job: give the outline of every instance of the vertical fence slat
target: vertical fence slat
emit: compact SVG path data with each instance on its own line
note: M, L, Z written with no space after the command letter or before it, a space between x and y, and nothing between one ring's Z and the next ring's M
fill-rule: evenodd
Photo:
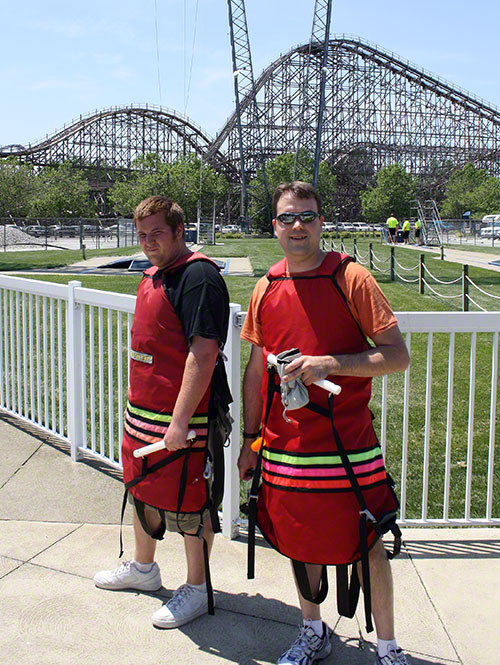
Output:
M99 384L99 454L104 455L105 450L104 427L104 350L103 317L103 308L98 306L98 334L99 378L98 386Z
M11 408L14 412L17 401L16 384L14 379L16 372L15 343L15 324L14 301L14 291L10 289L9 300L9 323L10 359L10 373L11 395Z
M35 373L34 369L35 365L34 348L34 326L33 322L34 316L34 304L35 298L32 293L29 296L29 340L30 378L30 420L35 423L36 419L35 398Z
M35 422L41 425L41 415L42 411L41 398L41 349L40 336L41 338L40 329L40 296L35 296L35 331L36 353L36 388L37 400L36 417Z
M95 308L92 306L89 307L89 348L90 398L90 402L91 406L89 415L90 417L90 443L92 452L96 452L96 409L92 408L95 403L95 319L94 314Z
M84 371L81 362L82 339L85 333L85 325L84 306L76 300L75 292L82 284L77 281L71 281L68 286L67 323L66 331L67 365L68 425L68 436L71 446L72 459L76 461L81 458L81 449L83 445L85 425L84 413L82 409L83 399L82 391L83 387L82 375Z
M432 387L432 372L433 350L433 333L428 333L427 354L426 379L425 414L424 454L423 459L422 505L422 518L424 521L427 517L428 503L429 475L430 441L431 419Z
M63 352L63 337L64 333L63 328L63 303L61 299L59 299L57 305L57 322L58 370L58 388L59 410L59 418L58 431L63 436L65 432L64 403L65 405L64 384L64 376L65 368L67 368Z
M445 459L444 498L443 496L443 520L449 520L449 499L450 487L451 465L452 426L453 410L454 380L455 335L455 333L450 333L449 340L448 367L447 407L446 430Z
M57 431L55 411L56 395L56 386L55 379L56 375L55 352L55 342L56 330L54 314L55 305L54 298L50 298L49 318L50 322L50 399L51 425L50 429L55 432Z
M119 452L118 457L121 464L121 444L123 437L123 355L123 313L118 310L117 317L117 347L118 351L117 374L117 397L118 419L118 438L117 443Z
M403 419L402 453L401 462L401 473L400 510L401 518L404 519L406 512L407 475L408 451L409 421L410 386L410 366L405 370L404 381ZM406 344L409 355L411 352L411 333L407 333L406 338Z
M8 379L10 367L9 356L9 336L10 324L8 312L8 300L10 291L6 289L4 293L4 333L3 337L4 369L5 375L4 379L5 383L5 405L9 410L11 406L10 401L10 383Z
M494 471L495 445L496 423L497 398L498 390L498 360L499 332L494 332L492 342L492 363L490 414L489 441L488 462L488 475L487 488L486 511L486 516L487 520L491 520L492 514Z
M0 339L0 402L1 406L6 406L5 397L5 388L6 374L4 370L4 360L3 345ZM0 329L2 336L2 340L6 339L5 338L6 327L3 306L3 301L5 297L5 289L2 288L0 291Z
M475 391L476 359L477 333L472 332L471 337L470 364L469 397L468 422L467 445L466 476L465 511L465 519L469 520L470 516L471 500L472 478L473 452L474 424Z
M114 396L113 377L114 373L113 368L114 359L113 348L113 333L112 310L110 307L108 310L107 324L108 356L108 455L109 459L114 459Z
M16 378L17 404L17 412L22 414L23 387L21 379L22 369L22 360L23 358L21 350L21 293L16 290L15 314L16 328L15 332L16 336L16 370L17 374Z
M387 440L387 413L388 391L388 378L386 374L382 378L381 403L381 433L380 438L381 448L382 454L385 459Z
M49 373L48 350L48 328L47 321L48 323L47 310L47 298L44 296L43 301L42 315L43 337L43 383L44 393L43 397L44 409L44 426L49 429L49 392L48 383Z
M22 293L22 337L23 359L23 380L24 386L23 390L24 404L22 415L26 418L28 418L28 396L29 392L28 375L28 365L29 361L28 354L28 337L27 322L28 298L26 293Z
M240 445L240 346L239 327L237 321L237 315L241 309L240 305L231 303L227 343L228 355L226 369L232 392L233 401L230 408L233 420L230 445L224 449L225 465L225 489L223 501L223 519L222 530L225 537L230 538L236 537L238 530L237 521L239 514L239 479L235 471Z

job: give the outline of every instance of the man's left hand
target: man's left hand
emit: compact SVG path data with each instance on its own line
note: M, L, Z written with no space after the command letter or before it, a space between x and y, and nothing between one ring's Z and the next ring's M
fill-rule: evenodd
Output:
M304 355L291 362L286 368L286 374L283 375L282 380L286 383L299 377L305 385L310 385L318 380L323 379L332 374L333 364L334 360L332 356L310 356Z

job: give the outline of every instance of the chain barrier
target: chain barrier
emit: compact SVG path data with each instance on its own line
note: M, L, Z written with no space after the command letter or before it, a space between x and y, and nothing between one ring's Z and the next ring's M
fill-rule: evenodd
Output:
M420 254L421 258L419 263L413 266L407 267L401 264L396 258L393 251L389 257L383 259L374 252L370 245L368 252L360 253L356 245L350 253L355 253L357 261L372 271L384 275L390 274L392 280L398 280L405 284L419 284L419 293L424 295L426 286L432 295L445 301L450 301L462 299L462 311L469 311L469 303L473 305L480 311L489 311L470 297L469 292L469 284L479 291L482 295L500 301L500 295L496 295L481 288L471 280L468 274L468 266L463 266L462 275L452 280L445 280L441 279L431 272L424 261L424 255ZM440 293L430 284L447 286L461 285L461 293L451 295ZM410 273L415 270L418 274L415 278L404 276L400 273ZM382 265L391 262L389 268L382 269ZM341 248L345 250L344 243ZM425 274L430 281L425 279Z

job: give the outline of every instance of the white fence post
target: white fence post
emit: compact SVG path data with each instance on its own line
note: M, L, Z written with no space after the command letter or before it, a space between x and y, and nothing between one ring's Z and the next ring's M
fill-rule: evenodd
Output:
M231 415L233 419L232 430L230 438L230 444L225 450L225 488L223 502L223 509L222 532L225 537L232 539L238 537L239 533L238 521L239 517L239 506L240 502L239 493L240 484L237 463L240 447L240 341L239 332L240 328L238 317L242 307L238 304L231 303L228 335L226 347L228 359L226 365L226 369L233 399L231 406Z
M80 460L82 455L79 449L83 445L85 440L84 431L86 414L83 413L82 405L83 401L83 387L84 367L82 367L82 347L85 330L84 307L75 301L75 289L83 285L78 281L70 281L68 285L67 325L66 330L67 364L67 395L68 417L68 437L71 448L71 456L74 462Z

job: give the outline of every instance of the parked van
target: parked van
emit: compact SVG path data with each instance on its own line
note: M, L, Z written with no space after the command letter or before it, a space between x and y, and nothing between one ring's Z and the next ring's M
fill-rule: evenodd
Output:
M482 223L486 225L482 227L480 231L480 237L485 239L498 238L500 239L500 214L493 215L487 215L482 218Z

